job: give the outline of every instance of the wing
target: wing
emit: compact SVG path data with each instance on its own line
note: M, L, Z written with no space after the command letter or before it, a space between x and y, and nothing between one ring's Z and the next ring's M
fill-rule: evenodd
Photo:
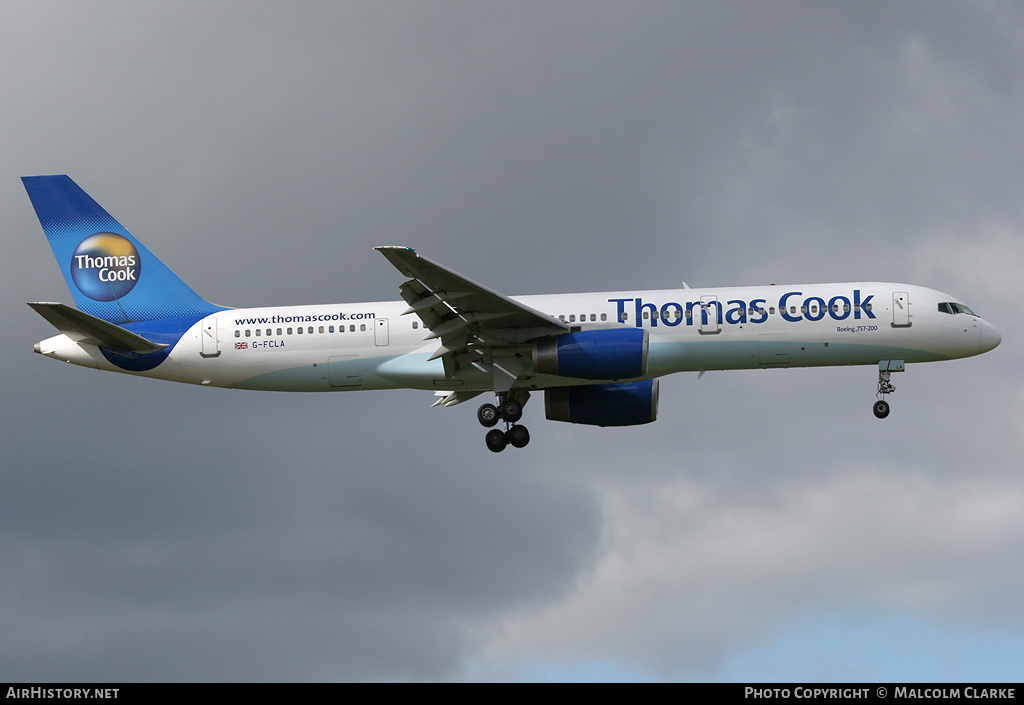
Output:
M509 389L522 370L518 355L529 354L529 344L535 339L568 332L570 328L559 319L531 308L465 277L418 254L410 247L375 247L409 280L400 285L401 296L411 306L404 314L415 313L431 333L424 340L440 339L440 346L430 359L441 358L449 379L468 365L489 366L494 373L495 391L503 392Z

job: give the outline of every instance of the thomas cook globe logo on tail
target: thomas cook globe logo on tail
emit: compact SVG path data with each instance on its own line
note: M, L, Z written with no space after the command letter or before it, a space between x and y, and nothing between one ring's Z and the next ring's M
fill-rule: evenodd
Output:
M141 261L138 252L132 243L121 235L108 232L101 232L90 236L81 242L72 256L70 267L72 279L79 290L93 300L107 302L121 299L133 289L138 282L141 271Z

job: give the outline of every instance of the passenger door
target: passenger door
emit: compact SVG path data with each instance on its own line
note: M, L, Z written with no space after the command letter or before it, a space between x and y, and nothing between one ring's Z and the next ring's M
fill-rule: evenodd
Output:
M201 357L208 358L220 356L217 322L216 316L210 316L203 320L200 333L201 343L201 349L200 353Z
M907 327L911 326L909 306L909 294L906 292L894 292L892 295L892 302L893 318L892 323L893 327Z

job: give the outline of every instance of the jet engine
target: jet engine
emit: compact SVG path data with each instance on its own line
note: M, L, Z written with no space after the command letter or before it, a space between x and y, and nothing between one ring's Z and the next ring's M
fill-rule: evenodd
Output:
M545 390L545 410L547 419L572 423L602 426L624 426L646 424L656 420L659 400L659 385L657 379L636 382L629 384L615 384L554 388Z
M594 380L620 380L645 376L647 371L648 349L648 331L638 328L616 328L573 332L535 342L533 348L533 365L535 373Z

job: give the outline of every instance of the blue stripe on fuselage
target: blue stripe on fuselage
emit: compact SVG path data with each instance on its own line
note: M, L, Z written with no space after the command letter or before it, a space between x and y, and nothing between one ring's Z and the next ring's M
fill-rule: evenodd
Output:
M129 371L142 372L154 369L164 361L184 334L205 316L183 316L185 317L164 318L120 325L121 327L156 343L169 345L168 347L156 352L143 354L112 350L100 347L100 351L109 362L117 367Z

